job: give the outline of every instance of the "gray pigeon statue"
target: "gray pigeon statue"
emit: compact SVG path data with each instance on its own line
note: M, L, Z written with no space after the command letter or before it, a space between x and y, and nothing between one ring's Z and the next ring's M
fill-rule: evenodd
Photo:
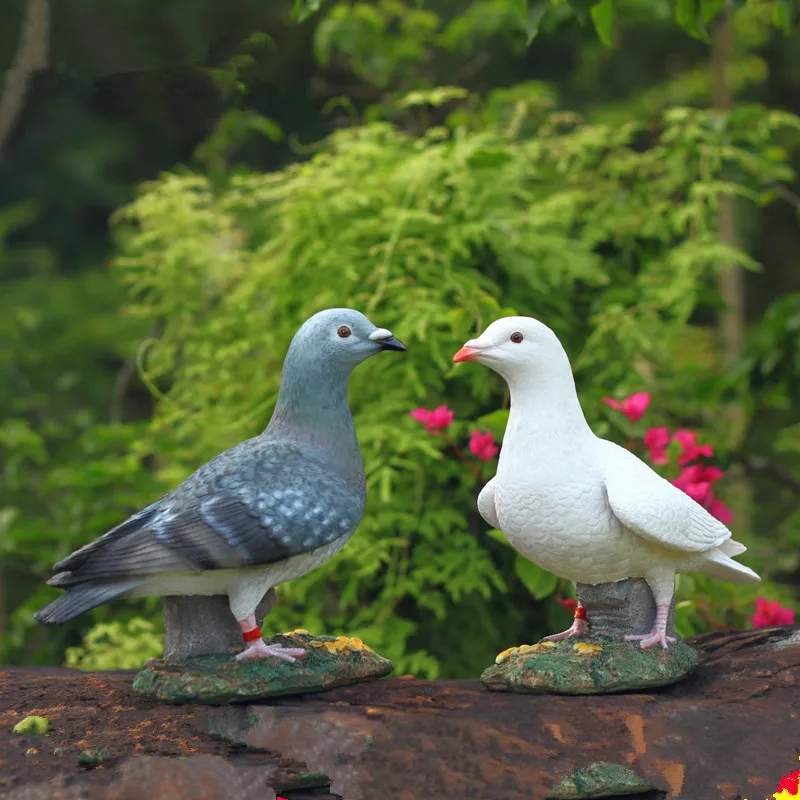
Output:
M236 445L205 464L171 492L55 565L50 585L68 590L34 615L43 624L58 624L119 597L228 595L230 608L242 631L245 647L236 660L274 657L291 662L305 654L302 649L265 644L255 618L256 607L271 588L309 572L327 561L347 543L362 518L366 498L365 475L357 436L347 400L349 375L359 363L384 350L406 351L406 347L386 329L376 327L362 313L349 309L331 309L319 312L306 321L293 338L284 362L279 396L269 425L261 435Z

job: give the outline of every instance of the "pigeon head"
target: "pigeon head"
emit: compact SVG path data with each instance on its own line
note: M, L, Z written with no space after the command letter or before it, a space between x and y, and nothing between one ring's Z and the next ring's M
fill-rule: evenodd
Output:
M406 351L406 347L389 330L376 327L365 315L352 309L336 308L319 312L308 319L295 334L287 354L287 364L298 363L323 371L328 368L335 373L348 373L364 360L384 350Z
M453 357L454 362L474 361L489 367L507 379L542 373L552 362L562 362L565 357L564 350L554 332L542 323L532 317L514 316L500 319L490 324L478 338L467 341Z

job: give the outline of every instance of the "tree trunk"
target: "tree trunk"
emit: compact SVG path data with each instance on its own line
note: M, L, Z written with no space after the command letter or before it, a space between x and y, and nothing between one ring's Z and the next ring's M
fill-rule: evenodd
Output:
M737 265L729 265L718 272L717 279L717 288L725 307L719 312L717 328L722 366L728 371L742 354L746 323L745 294L745 272ZM727 113L733 106L733 92L730 85L729 75L734 51L735 36L732 4L728 2L720 15L714 32L711 63L713 102L714 108ZM749 529L749 515L751 499L751 487L741 468L733 468L730 473L729 494L738 528ZM722 195L719 199L718 231L719 241L730 247L737 247L739 243L736 225L736 198ZM745 411L741 404L735 403L725 408L725 417L729 424L729 442L736 443L741 441L746 426Z
M12 132L20 114L32 76L36 71L47 68L48 62L50 14L49 0L27 0L25 15L21 28L18 47L12 65L5 74L0 99L0 157Z

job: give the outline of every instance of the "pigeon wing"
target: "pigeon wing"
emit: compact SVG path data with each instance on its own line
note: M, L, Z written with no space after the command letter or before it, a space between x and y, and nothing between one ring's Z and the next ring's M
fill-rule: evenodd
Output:
M56 565L50 585L67 587L88 580L108 580L164 572L238 568L272 563L316 549L355 531L363 511L363 492L294 445L252 446L238 446L209 462L174 491Z
M642 538L670 550L689 552L703 552L718 546L731 537L730 531L697 502L655 472L637 457L624 448L605 440L598 440L607 497L613 513L626 528Z

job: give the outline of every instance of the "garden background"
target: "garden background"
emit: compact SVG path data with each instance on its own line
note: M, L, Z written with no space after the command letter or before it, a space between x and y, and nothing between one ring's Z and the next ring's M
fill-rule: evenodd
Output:
M677 626L681 634L789 620L776 606L755 611L759 595L790 610L800 602L800 182L800 36L793 2L697 0L500 0L299 4L253 0L118 0L12 0L0 13L0 480L0 664L69 664L90 669L138 666L162 647L159 600L120 602L50 630L36 625L31 612L56 595L44 584L53 563L163 494L211 456L265 428L275 399L283 354L294 331L309 314L328 306L354 306L408 344L407 356L370 360L351 380L351 400L368 472L368 509L357 533L339 557L283 588L264 629L357 634L407 672L423 677L475 677L500 650L568 626L571 587L523 560L478 517L474 499L496 463L490 441L501 439L508 404L502 380L483 369L452 365L452 352L494 318L511 313L536 315L556 331L570 353L584 410L596 433L630 446L726 521L750 550L740 559L765 577L759 587L737 587L690 574L679 578ZM421 410L445 406L431 425Z

